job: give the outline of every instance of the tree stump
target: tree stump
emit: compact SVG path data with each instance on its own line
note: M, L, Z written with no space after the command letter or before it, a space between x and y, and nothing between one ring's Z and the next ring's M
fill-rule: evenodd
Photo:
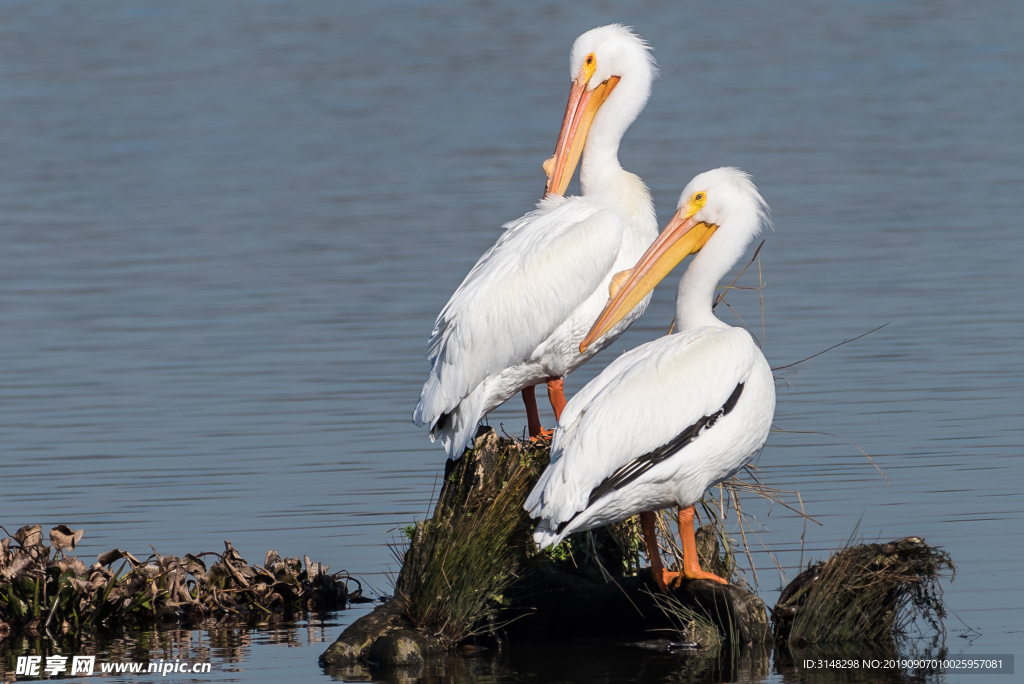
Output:
M424 609L412 610L410 600L424 601L423 581L454 548L474 542L461 536L462 523L496 513L510 522L501 528L502 539L487 540L507 549L500 568L489 566L480 573L509 578L486 589L495 593L487 616L488 638L497 643L590 636L612 636L638 641L664 635L653 630L672 629L671 621L653 597L658 590L646 568L631 576L623 576L621 552L611 541L606 546L611 556L591 558L591 572L581 572L536 551L532 541L533 524L522 510L526 495L547 464L548 452L531 443L499 438L491 428L480 428L474 445L460 460L447 462L443 485L431 519L417 524L395 587L396 597L352 623L320 658L321 664L336 667L362 662L382 667L412 666L431 656L460 646L440 625L422 624ZM672 593L678 602L707 616L734 645L761 644L771 640L767 610L761 599L740 587L700 580L685 582ZM705 555L718 556L717 545L704 545ZM610 581L595 581L595 577L609 578L608 568L615 568ZM449 573L445 586L458 586ZM479 627L471 630L477 641L482 637ZM443 601L450 601L452 596L438 596Z

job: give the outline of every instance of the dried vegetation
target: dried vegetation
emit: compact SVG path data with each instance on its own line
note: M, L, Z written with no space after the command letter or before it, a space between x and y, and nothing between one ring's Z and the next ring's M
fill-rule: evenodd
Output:
M223 553L208 552L180 557L155 553L142 560L119 548L100 554L91 567L69 553L75 549L85 532L62 525L50 529L48 545L43 542L41 526L32 524L0 540L0 638L13 632L34 636L157 622L190 623L212 618L218 620L247 620L292 610L341 609L351 600L359 600L362 586L345 572L329 573L329 566L295 558L280 558L276 551L268 552L263 566L249 565L227 541Z
M946 616L940 580L956 574L950 555L940 548L930 547L921 538L909 537L883 544L848 544L824 562L811 563L782 593L773 613L776 638L794 645L852 643L890 644L906 635L919 619L939 633L944 633L943 621Z

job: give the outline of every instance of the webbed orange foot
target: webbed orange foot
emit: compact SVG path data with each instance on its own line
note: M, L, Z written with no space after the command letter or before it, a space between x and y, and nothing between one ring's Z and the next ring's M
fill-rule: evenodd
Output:
M670 593L669 587L676 588L681 584L682 578L681 573L668 571L662 568L652 568L652 576L660 590L666 594Z
M553 435L554 430L549 430L539 427L538 434L534 435L530 437L531 442L537 443L543 441L550 441Z
M728 586L728 581L712 573L701 570L697 553L694 528L694 510L692 505L686 508L679 508L679 530L684 554L682 572L683 577L688 580L702 579L711 581Z
M684 567L683 573L681 573L682 577L689 581L690 580L700 579L712 581L724 585L729 585L728 581L712 573L699 570L694 570Z

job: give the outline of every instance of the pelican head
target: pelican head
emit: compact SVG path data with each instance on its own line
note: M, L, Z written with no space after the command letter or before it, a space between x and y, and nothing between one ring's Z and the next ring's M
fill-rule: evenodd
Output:
M655 241L634 267L621 278L614 279L609 302L580 346L581 352L623 319L669 272L687 256L704 250L702 267L695 277L713 278L712 288L742 254L751 241L768 221L768 207L747 173L735 168L724 167L699 174L687 184L680 197L675 214ZM711 302L705 303L710 311Z
M643 108L649 98L651 85L657 71L649 48L643 40L628 28L617 23L589 30L577 38L571 51L570 64L571 89L554 156L543 164L548 177L545 194L564 194L573 175L588 138L603 138L614 155L617 151L618 143L625 131Z

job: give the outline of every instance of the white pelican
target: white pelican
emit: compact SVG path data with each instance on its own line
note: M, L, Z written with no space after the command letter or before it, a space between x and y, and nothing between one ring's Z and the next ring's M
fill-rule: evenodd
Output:
M663 589L680 574L665 571L654 534L655 510L677 505L684 553L683 578L727 581L700 570L694 541L693 506L707 488L734 475L764 445L774 413L775 399L774 383L768 363L748 332L728 326L713 315L712 300L717 284L739 258L766 221L768 208L747 174L734 168L721 168L697 175L681 194L678 211L611 300L582 344L584 348L618 321L687 255L697 253L680 282L675 310L680 332L645 344L619 357L569 401L554 433L550 463L524 505L533 517L542 518L533 537L540 548L557 543L569 534L606 525L639 513L655 581Z
M582 352L579 345L606 303L613 276L631 267L657 236L657 222L649 192L639 177L622 169L617 156L620 139L647 102L656 69L645 42L622 25L610 25L590 30L577 38L571 52L570 73L573 81L554 156L543 165L549 176L544 197L535 210L509 224L494 246L481 257L438 316L427 348L432 367L412 418L418 426L429 426L431 439L440 438L449 457L458 459L484 416L522 390L532 437L542 433L533 387L546 381L556 420L565 404L561 379L614 340L643 312L649 297ZM581 197L563 197L582 152Z

